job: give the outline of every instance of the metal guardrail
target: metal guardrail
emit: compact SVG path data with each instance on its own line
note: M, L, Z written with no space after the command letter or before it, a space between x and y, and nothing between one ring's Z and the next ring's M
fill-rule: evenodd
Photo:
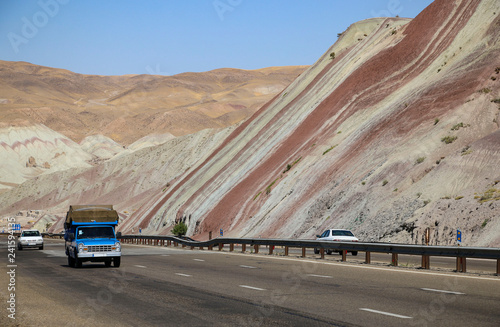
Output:
M392 254L391 265L398 266L398 254L417 255L422 257L421 269L430 269L430 256L456 257L456 272L466 272L466 258L475 258L497 260L496 275L500 275L500 248L472 247L446 246L432 246L386 243L340 242L312 240L282 239L242 238L217 238L206 241L196 241L191 239L172 236L146 235L117 235L121 242L126 243L167 246L180 244L184 247L189 246L193 249L206 247L210 250L217 246L221 251L227 243L230 251L234 251L234 245L242 245L242 252L246 252L246 245L253 246L254 253L259 253L259 246L268 246L271 255L275 246L285 247L285 256L288 256L288 248L302 248L302 257L306 257L306 249L317 249L323 260L325 251L342 252L342 261L346 261L346 252L365 252L365 263L371 263L371 253L387 253ZM41 233L44 237L63 238L64 234Z
M323 259L325 251L330 251L341 252L342 256L342 261L346 261L346 252L365 252L365 263L371 263L371 253L387 253L392 254L392 265L398 266L398 254L414 255L418 255L422 257L422 263L421 267L424 269L430 269L430 257L434 256L455 257L457 262L457 272L466 272L466 258L476 258L497 260L497 265L496 274L500 276L500 248L472 247L446 246L431 246L387 243L338 242L330 241L286 239L236 238L217 238L206 241L197 241L170 236L132 235L123 235L119 237L122 242L129 243L156 245L176 245L189 246L193 249L206 247L211 250L214 246L218 246L220 251L227 243L230 247L230 251L234 251L234 245L242 245L242 252L245 252L247 245L253 246L255 253L259 253L259 246L269 246L269 254L272 254L275 246L281 246L285 247L285 256L288 256L288 248L302 248L302 257L305 257L305 250L309 248L317 249Z

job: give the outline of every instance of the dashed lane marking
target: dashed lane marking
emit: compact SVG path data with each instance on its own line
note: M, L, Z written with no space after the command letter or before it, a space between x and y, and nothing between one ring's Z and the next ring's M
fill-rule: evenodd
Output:
M265 291L265 289L251 286L245 285L239 285L240 287L254 290L261 291Z
M426 288L420 288L425 291L437 292L449 294L462 295L466 294L465 293L453 291L442 290Z
M366 311L370 312L394 317L404 319L412 319L412 317L396 314L382 311L366 308L360 308L360 310Z
M184 277L192 277L192 275L185 274L181 273L176 273L176 275Z

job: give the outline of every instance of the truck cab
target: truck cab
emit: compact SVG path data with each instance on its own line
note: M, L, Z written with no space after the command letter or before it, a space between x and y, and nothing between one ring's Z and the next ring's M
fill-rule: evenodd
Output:
M113 209L112 205L72 205L69 210L66 217L65 228L65 249L68 260L69 267L81 267L83 262L103 262L108 268L112 263L114 267L119 267L121 263L121 244L117 237L115 230L119 220L117 212Z

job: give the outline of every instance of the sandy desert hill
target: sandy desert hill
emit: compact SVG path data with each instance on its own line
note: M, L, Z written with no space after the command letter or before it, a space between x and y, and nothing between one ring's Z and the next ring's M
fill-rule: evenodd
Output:
M120 229L126 233L135 233L140 228L147 234L168 234L173 225L182 220L188 225L188 235L205 240L210 231L224 230L224 236L310 238L325 228L350 228L364 241L388 241L420 244L425 229L431 228L431 244L455 244L456 229L462 229L463 245L500 246L500 2L487 0L436 0L413 20L400 18L375 18L356 23L349 27L324 54L285 89L275 95L246 120L230 127L209 129L176 137L161 144L117 156L93 166L76 168L32 178L0 195L0 214L4 217L36 208L41 212L36 222L54 232L62 228L61 219L69 204L113 203L120 212L121 220ZM149 89L129 89L106 99L110 103L120 103L129 96L139 100ZM222 92L200 101L204 103L230 98L233 105L238 105L240 91ZM174 82L149 81L156 88L175 88L191 76L187 75ZM194 87L212 89L221 76L207 75L207 86ZM190 110L202 115L204 107L192 106ZM174 101L180 105L183 99L175 97Z
M185 135L207 128L217 128L226 127L242 120L250 115L303 72L306 67L302 66L290 67L273 67L250 71L234 69L221 69L200 73L185 73L172 76L146 75L106 76L82 75L65 70L39 66L23 62L12 62L0 61L0 122L12 126L22 126L28 124L42 124L78 142L88 135L102 134L125 146L130 144L147 135L169 133L175 136Z

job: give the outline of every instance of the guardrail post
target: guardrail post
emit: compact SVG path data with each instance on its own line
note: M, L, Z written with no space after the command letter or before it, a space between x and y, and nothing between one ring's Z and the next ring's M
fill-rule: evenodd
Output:
M203 250L204 249L202 245L201 247L200 245L199 250Z
M320 248L320 251L321 259L324 259L325 255L325 251L324 248Z
M342 250L342 261L345 262L346 261L347 251L346 250Z
M195 247L193 246L191 246L191 250L194 250Z
M219 243L219 251L222 251L224 244L223 243Z
M457 272L466 272L466 258L464 257L457 257Z
M500 259L497 259L497 266L496 275L500 276Z
M234 245L232 242L230 245L230 252L233 252L234 250Z
M398 254L396 253L392 253L392 265L394 266L398 266Z
M285 246L285 254L283 255L288 256L289 251L289 247L287 246Z
M430 257L427 255L422 255L422 263L421 268L424 269L430 269Z
M269 245L269 255L272 255L273 254L274 246L273 245Z
M209 251L213 250L213 246L211 243L209 246L208 244L208 249Z
M367 264L371 264L371 252L368 252L368 250L365 254L365 263Z
M182 248L185 248L187 246L184 244L182 244Z
M246 249L246 244L242 244L242 253L245 253Z
M255 254L258 254L259 252L259 245L257 244L254 245Z
M306 256L306 249L304 246L302 249L302 257L305 258Z

